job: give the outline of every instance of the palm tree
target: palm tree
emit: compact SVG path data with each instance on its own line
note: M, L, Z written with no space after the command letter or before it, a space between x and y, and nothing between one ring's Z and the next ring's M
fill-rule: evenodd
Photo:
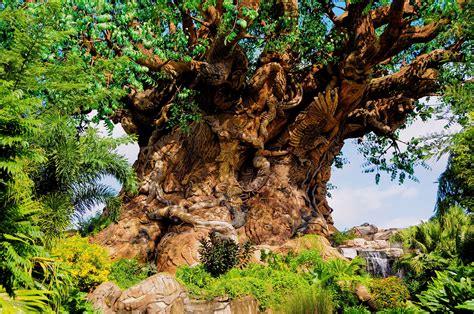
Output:
M454 206L449 208L441 215L437 215L430 220L397 233L394 237L395 241L402 242L409 252L396 261L395 266L406 270L421 284L417 290L426 286L430 279L434 276L436 271L441 271L445 269L450 265L458 265L464 263L468 264L472 262L472 247L473 243L474 227L472 223L473 218L472 214L466 214L462 208Z
M43 150L47 160L37 171L35 175L35 189L36 195L42 202L44 206L42 228L45 233L52 236L65 229L70 225L71 218L80 216L103 202L107 205L109 213L116 213L120 206L114 190L100 181L105 177L112 176L118 180L126 191L134 191L136 187L135 174L125 157L116 153L115 149L121 144L129 143L131 139L127 137L118 138L101 137L97 129L89 128L82 132L78 131L74 120L50 116L44 134L39 139L37 143ZM53 227L49 222L53 220L57 222Z

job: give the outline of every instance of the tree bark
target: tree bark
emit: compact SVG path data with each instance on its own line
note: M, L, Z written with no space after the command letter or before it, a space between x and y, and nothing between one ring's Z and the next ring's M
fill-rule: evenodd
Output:
M187 62L173 61L165 62L142 47L138 47L146 57L137 61L152 71L162 71L168 75L155 87L149 87L142 91L134 91L127 97L124 109L115 112L113 120L121 123L126 131L138 135L140 151L135 167L140 181L139 194L135 196L123 195L124 202L121 219L97 235L95 240L109 247L113 258L138 256L155 261L159 271L174 271L178 265L197 263L199 240L213 229L240 242L249 240L256 244L279 245L299 234L313 233L328 236L335 230L326 196L333 160L340 153L345 139L359 137L370 132L390 137L414 108L414 100L430 94L439 88L436 82L438 68L444 63L459 61L463 57L452 49L440 49L419 56L396 72L389 75L373 69L413 44L431 40L448 19L418 29L403 21L414 14L415 8L403 0L367 13L363 10L370 2L364 0L348 6L345 13L336 18L328 6L328 16L340 32L345 33L346 47L337 60L325 65L315 64L297 71L295 65L298 59L291 50L276 52L263 51L253 71L250 75L247 57L238 43L247 33L240 28L234 41L228 42L214 30L222 14L222 6L207 6L201 28L194 28L192 18L184 12L183 26L189 33L190 46L196 41L196 37L210 38L211 45L203 58ZM171 109L177 102L176 96L184 87L198 92L188 100L197 103L201 112L201 121L192 123L187 131L179 127L167 128ZM272 39L283 36L297 25L297 1L277 0L275 17L285 14L295 23L286 23ZM257 10L261 1L242 1L239 5ZM374 29L385 25L385 31L378 38Z

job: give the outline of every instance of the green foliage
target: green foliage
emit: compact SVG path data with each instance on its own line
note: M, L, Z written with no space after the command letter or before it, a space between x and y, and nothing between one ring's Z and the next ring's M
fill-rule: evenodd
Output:
M87 293L79 291L78 289L74 289L68 294L67 299L63 302L61 310L67 313L99 313L96 311L91 303L87 302Z
M45 119L44 132L34 143L44 151L48 161L37 168L34 174L36 196L44 203L41 224L42 230L48 238L57 236L68 227L73 216L82 216L89 210L102 203L107 204L109 216L103 219L110 223L113 217L117 218L121 202L116 197L116 192L106 185L100 182L107 175L115 177L127 191L136 191L135 174L124 156L116 154L115 150L119 145L129 143L131 139L126 137L116 139L109 137L101 137L96 129L90 128L78 134L74 121L69 119L50 117ZM54 225L49 224L51 220L57 221Z
M296 273L278 270L260 265L251 264L247 268L241 269L232 269L226 273L216 278L207 273L202 265L194 267L182 267L178 269L176 275L178 280L187 287L191 295L211 300L217 297L224 296L235 298L251 295L255 297L259 303L260 310L264 310L271 307L280 307L287 296L294 291L300 291L309 289L310 285L308 281Z
M326 314L330 314L334 313L334 306L332 302L332 294L330 291L326 291L322 289L318 289L314 287L310 287L308 290L298 291L294 292L284 303L283 310L284 313L293 314L311 314L315 313Z
M206 271L202 264L195 267L182 267L177 270L177 279L186 286L191 294L197 297L212 299L217 297L226 296L233 298L251 295L257 298L261 311L269 308L288 312L300 310L297 300L304 300L304 304L321 309L341 309L346 306L359 304L357 298L353 293L355 282L368 282L368 278L363 276L364 262L359 259L349 262L338 260L324 261L319 253L313 250L308 250L296 255L291 253L287 255L281 255L270 252L262 252L262 259L267 265L259 265L251 264L247 267L240 269L234 268L219 277L214 277Z
M474 288L472 284L472 280L474 273L474 263L466 266L454 267L449 268L443 271L436 271L436 276L428 286L428 289L418 295L419 302L416 303L423 309L431 312L454 313L472 313L474 310Z
M44 311L48 309L48 296L49 292L44 290L29 290L17 289L15 292L15 297L11 297L1 285L0 288L0 313L17 313L40 312Z
M450 265L456 265L463 261L466 263L472 262L473 233L472 214L465 214L461 208L457 207L451 207L442 215L436 216L429 221L420 224L404 230L395 235L393 239L403 243L408 252L398 260L395 266L405 268L408 272L408 281L412 283L409 285L417 290L412 290L412 294L417 293L424 289L432 277L435 276L435 271L441 271L445 269Z
M77 282L77 286L80 291L87 292L99 284L107 280L110 272L111 264L106 249L96 244L90 244L87 238L81 238L78 234L59 241L56 246L52 248L52 254L57 257L57 259L69 267L71 275Z
M201 245L199 249L200 260L205 270L213 276L216 277L225 273L234 267L239 266L243 267L248 263L252 249L249 242L241 246L231 239L220 236L215 232L211 232L209 235L209 239L204 238L200 240Z
M349 306L344 308L344 314L370 314L370 312L365 306L361 305L356 305L352 306Z
M468 121L463 131L454 136L450 150L450 155L447 167L444 173L439 177L438 194L436 209L437 213L441 215L452 206L459 206L468 211L472 212L474 205L474 158L472 152L474 149L473 145L474 141L474 111L471 111L467 119Z
M343 313L346 314L369 314L371 313L365 306L361 305L356 305L358 306L345 307Z
M392 309L387 309L380 311L376 312L378 313L385 314L416 314L425 313L415 308L394 308Z
M21 27L27 27L32 24L27 13L14 13L7 11L0 11L1 29L11 27L11 33L9 42L1 42L0 49L0 209L0 283L11 296L14 288L24 286L33 287L33 281L30 274L33 265L32 258L45 254L37 244L40 240L41 233L34 221L42 205L32 199L32 189L33 183L29 176L29 169L32 164L40 162L45 159L35 147L30 147L28 139L39 132L39 122L31 113L40 108L40 100L32 95L26 93L28 89L38 88L38 84L34 82L35 75L30 73L29 69L35 69L42 66L37 62L42 46L48 45L50 39L39 36L47 36L44 31L39 31L34 37L30 37Z
M170 116L167 122L167 127L171 128L175 126L179 126L185 133L189 132L189 125L194 122L201 122L201 116L199 108L197 103L192 99L196 96L196 92L188 88L184 88L177 93L175 102L171 105L170 112Z
M109 279L115 282L121 289L126 289L142 281L148 277L152 274L152 269L147 265L142 265L135 259L121 259L112 263L110 271Z
M345 231L339 232L341 231L336 231L331 237L331 238L333 245L338 246L342 244L346 241L353 239L356 237L355 233L351 230L347 230L349 231Z
M91 93L93 82L100 82L105 66L99 63L93 70L74 51L62 45L73 36L74 30L63 27L62 5L57 1L31 5L30 9L14 1L7 1L0 6L0 208L0 283L11 296L15 290L38 289L51 292L48 304L56 311L67 294L71 284L66 271L49 258L44 246L52 245L51 237L59 237L69 224L72 211L90 208L97 199L105 200L104 189L95 184L103 175L113 174L129 189L134 185L131 169L123 158L112 152L124 140L100 139L94 129L84 130L85 116L79 114L78 106L88 103L95 104L101 96L109 100L124 94L110 90L106 93ZM107 190L109 197L112 191Z
M407 288L401 279L396 277L389 277L385 278L372 278L370 285L370 289L373 302L375 303L378 309L388 309L401 308L405 307L406 303L410 296L409 292Z

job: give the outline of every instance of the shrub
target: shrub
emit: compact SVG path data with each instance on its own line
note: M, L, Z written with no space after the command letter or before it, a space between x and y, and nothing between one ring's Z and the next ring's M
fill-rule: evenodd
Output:
M179 268L176 275L179 281L187 287L191 295L208 299L225 296L235 298L250 295L256 298L262 311L271 308L278 311L295 312L299 311L298 303L305 304L309 307L319 307L318 313L325 313L358 303L357 297L353 294L355 282L369 280L359 274L363 266L359 260L349 262L334 260L325 262L317 251L303 251L297 255L290 252L288 255L279 255L271 252L262 254L262 258L266 261L267 265L258 265L252 264L245 268L241 269L234 268L218 277L214 277L206 271L204 265L193 267L185 267Z
M269 308L281 308L286 298L296 291L304 291L310 289L311 286L307 280L300 274L289 271L276 270L262 265L251 264L246 269L232 269L226 273L218 277L213 277L204 269L203 265L192 267L185 266L178 269L176 275L177 279L188 288L189 294L210 300L219 297L226 296L232 299L249 295L254 296L259 303L260 310L264 311Z
M330 291L322 289L318 289L315 287L311 287L310 289L299 291L295 291L285 302L283 308L284 313L293 314L312 314L316 313L321 314L332 314L334 311L334 306L332 302L332 295Z
M473 264L467 266L453 267L442 272L436 272L436 276L428 286L428 289L417 296L419 300L418 304L423 309L435 312L452 313L450 312L461 313L463 312L470 313L474 312L474 290L472 284L472 279L474 272Z
M92 304L87 301L87 293L79 291L80 290L76 289L71 291L67 299L62 306L61 310L64 310L59 313L98 313L94 308Z
M201 246L199 252L201 256L200 260L203 265L205 270L215 277L216 277L225 273L234 267L239 266L243 267L248 263L252 250L251 246L249 242L241 246L231 239L222 237L215 232L211 232L208 239L200 239Z
M401 279L396 277L389 277L385 278L375 278L371 280L370 284L370 288L372 297L375 304L380 310L384 309L403 308L410 296L407 288Z
M378 312L376 313L383 314L416 314L425 313L416 309L406 308L395 308L393 309L386 309Z
M344 243L345 241L353 239L356 237L355 233L351 230L347 231L345 231L339 232L341 231L336 231L331 237L331 238L333 245L338 246Z
M365 306L361 305L356 305L358 306L353 306L344 308L343 313L346 314L369 314L371 313Z
M57 245L52 250L52 254L56 256L60 261L65 263L69 267L72 277L78 280L77 287L82 291L88 291L99 284L107 280L110 272L111 263L106 249L96 244L90 244L87 238L83 238L77 235L75 235L59 241Z
M150 267L146 265L142 265L135 259L121 259L112 263L109 278L117 284L121 289L126 289L142 281L152 274L152 271Z

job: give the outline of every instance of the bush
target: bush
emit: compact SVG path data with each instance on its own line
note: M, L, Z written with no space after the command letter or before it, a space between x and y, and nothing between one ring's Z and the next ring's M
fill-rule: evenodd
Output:
M379 310L386 309L403 308L406 304L406 300L408 300L410 296L407 288L401 279L396 277L388 277L383 279L379 278L375 278L371 280L370 284L370 288L372 297L375 304Z
M202 265L194 267L185 266L178 269L176 275L177 279L188 288L189 293L194 296L211 300L217 297L227 296L232 299L250 295L256 298L259 303L260 310L264 311L269 308L281 308L287 297L296 291L307 291L311 286L307 280L300 274L289 271L276 270L262 265L252 264L244 269L232 269L226 273L216 278L207 273Z
M109 279L115 282L121 289L126 289L142 281L150 276L153 272L151 268L146 265L142 265L135 259L121 259L112 263L110 272Z
M331 238L333 245L338 246L344 243L345 241L353 239L356 237L355 233L351 230L347 231L345 231L339 232L341 231L336 231L331 237Z
M346 314L369 314L371 313L365 306L361 305L356 305L358 306L353 306L344 308L343 313Z
M201 239L201 245L199 252L201 256L200 260L203 265L205 270L213 276L216 277L225 273L234 267L238 266L243 267L248 263L252 250L250 243L248 242L241 246L231 239L222 237L215 232L211 232L208 239Z
M422 308L429 311L438 312L449 313L453 312L458 313L472 313L474 310L474 290L472 284L472 278L474 274L473 266L472 264L467 266L454 267L442 272L436 272L436 276L428 286L428 289L417 296L419 300L418 304Z
M78 234L59 241L57 245L52 250L52 254L57 256L58 260L64 263L69 267L72 277L78 281L77 286L80 291L87 292L102 282L107 281L110 271L111 263L106 249L96 244L90 244L87 238L81 238Z
M334 306L332 302L332 295L330 291L322 289L317 289L316 287L312 287L307 290L297 291L290 296L285 302L283 308L284 313L293 314L312 314L316 313L321 314L332 314L334 311Z
M62 306L61 310L64 310L59 313L63 313L63 311L66 313L98 313L94 309L93 305L87 301L87 293L79 291L80 290L76 289L71 291L67 299Z

